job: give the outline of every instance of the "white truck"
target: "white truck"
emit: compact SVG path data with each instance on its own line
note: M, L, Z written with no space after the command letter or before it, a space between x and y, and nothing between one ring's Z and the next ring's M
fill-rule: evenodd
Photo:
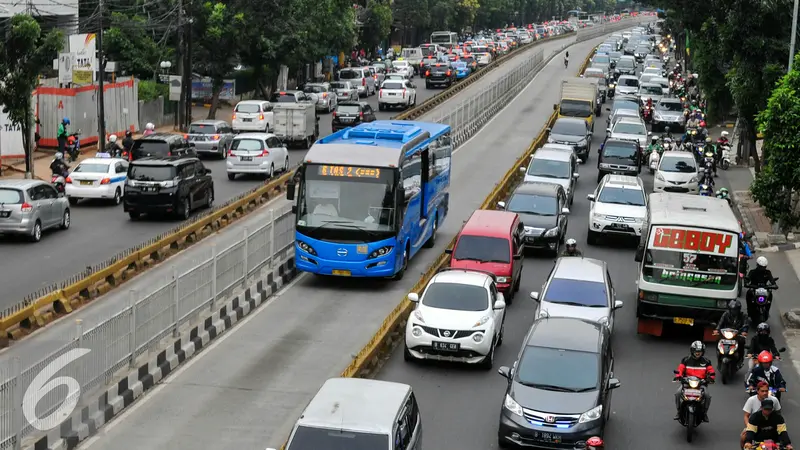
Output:
M274 134L285 143L290 144L299 144L306 148L310 148L319 136L319 128L315 105L309 102L299 102L295 103L277 103L273 105L274 123Z
M558 118L568 117L585 119L594 131L594 115L600 115L601 104L599 100L597 83L594 79L578 78L562 81L560 102L554 105L554 110L558 112Z

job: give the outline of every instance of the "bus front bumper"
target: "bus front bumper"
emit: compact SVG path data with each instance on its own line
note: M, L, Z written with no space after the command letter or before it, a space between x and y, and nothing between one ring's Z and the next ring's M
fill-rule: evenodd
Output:
M324 275L347 277L389 277L395 275L395 262L396 256L395 252L376 258L359 261L347 261L327 260L307 253L301 249L296 244L296 268L301 271Z

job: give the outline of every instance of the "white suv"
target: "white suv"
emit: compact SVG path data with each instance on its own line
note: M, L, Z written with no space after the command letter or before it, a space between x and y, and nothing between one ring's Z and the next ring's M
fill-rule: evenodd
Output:
M382 86L380 87L378 101L379 110L383 111L389 108L395 107L399 107L404 109L413 107L416 103L416 90L414 84L407 80L388 80L383 82Z
M647 213L647 198L642 180L638 177L625 175L615 175L611 174L605 176L601 181L593 194L587 196L590 202L589 225L587 243L594 246L601 234L637 238L641 237L643 223Z
M504 296L497 289L495 276L486 272L447 268L432 277L421 297L416 293L408 293L408 300L417 305L408 319L405 334L404 358L407 362L423 359L464 362L470 364L479 364L483 369L490 370L493 365L496 347L502 344L506 306Z
M262 132L267 133L272 131L274 126L274 115L272 106L269 101L255 100L246 100L238 103L235 107L231 123L233 131L237 133L242 132Z

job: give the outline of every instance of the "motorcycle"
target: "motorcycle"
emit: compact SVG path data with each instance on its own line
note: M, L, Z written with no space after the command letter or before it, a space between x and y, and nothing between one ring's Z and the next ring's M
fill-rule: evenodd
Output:
M604 450L604 442L599 436L594 436L585 441L579 441L575 443L574 450Z
M781 445L771 440L766 440L762 442L755 442L751 450L780 450L782 449Z
M658 151L655 150L650 153L648 162L650 174L654 174L658 167L658 166L660 159L660 155Z
M705 184L700 184L699 189L699 195L701 196L705 196L707 197L712 196L711 193L712 191L709 185Z
M66 179L64 175L53 174L51 178L51 185L56 189L59 194L64 194L65 192Z
M717 361L718 371L722 377L722 383L726 384L732 379L735 374L744 364L744 360L740 357L739 346L739 330L731 328L724 328L719 331L720 339L717 344Z
M723 170L728 170L731 163L731 148L729 144L720 144L719 149L721 152L721 160L720 165Z
M705 387L708 383L707 381L694 376L677 378L678 372L676 369L674 372L676 376L675 382L681 382L682 386L681 393L681 400L678 406L679 410L678 420L680 424L686 428L686 441L691 443L695 429L703 423L704 415L703 404L705 397Z
M80 129L75 132L67 136L67 147L66 149L69 156L69 162L73 162L77 161L80 154L80 137L81 131Z
M643 118L646 123L651 123L652 121L653 115L652 110L649 106L645 105L643 108L642 113Z
M773 296L772 291L778 289L777 284L760 285L758 286L748 284L744 287L748 289L747 296L747 301L748 315L755 325L757 324L768 321ZM779 278L775 278L776 284Z

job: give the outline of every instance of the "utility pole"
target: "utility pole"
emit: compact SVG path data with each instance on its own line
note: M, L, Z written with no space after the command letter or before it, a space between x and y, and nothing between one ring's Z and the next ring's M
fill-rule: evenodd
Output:
M177 116L177 121L176 125L178 130L182 130L184 122L186 90L187 88L185 81L186 80L185 73L186 69L185 60L185 54L184 39L185 35L184 24L184 5L183 0L178 0L178 37L179 42L177 55L178 73L181 77L181 90L178 103Z
M99 131L97 149L99 151L103 151L106 142L105 138L106 134L105 119L104 89L105 57L103 50L103 17L105 10L105 0L99 0L99 28L97 34L97 46L98 72L98 117Z
M791 30L790 51L789 58L788 69L789 73L793 67L793 62L795 54L798 19L798 0L794 0L793 17L792 25Z
M192 69L193 65L192 60L192 52L193 18L189 17L186 23L186 45L184 67L184 78L186 89L185 107L186 109L184 115L185 122L184 125L184 131L188 130L190 124L192 120Z

